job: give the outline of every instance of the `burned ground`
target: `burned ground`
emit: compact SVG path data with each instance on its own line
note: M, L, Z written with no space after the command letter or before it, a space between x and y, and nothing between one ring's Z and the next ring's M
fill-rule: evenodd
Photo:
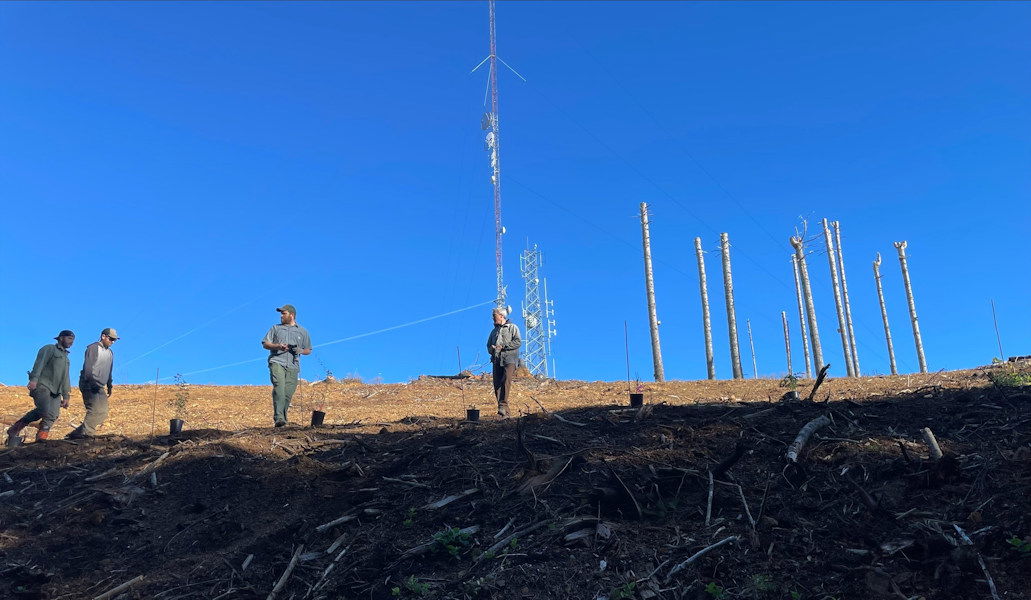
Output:
M304 391L330 413L326 428L264 427L268 388L193 388L188 429L180 439L148 434L173 387L126 389L124 405L113 404L111 433L83 442L57 441L0 451L0 593L13 598L92 598L140 576L122 598L512 598L992 598L1031 598L1031 390L980 370L915 376L827 380L812 403L805 400L812 383L801 382L802 400L780 400L787 389L769 381L648 383L644 409L625 409L627 387L609 383L522 381L515 393L524 416L508 421L461 422L466 405L489 407L489 381L421 380L404 385L318 384ZM784 455L804 425L825 415L830 422L810 437L796 465ZM4 414L16 414L26 402L23 393L8 387L0 397ZM945 456L931 459L922 429L932 429Z

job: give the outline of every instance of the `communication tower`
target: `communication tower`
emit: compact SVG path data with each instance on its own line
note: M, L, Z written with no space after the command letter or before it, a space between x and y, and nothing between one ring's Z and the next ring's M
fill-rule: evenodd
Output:
M523 362L533 376L540 378L555 377L555 365L551 350L551 339L556 335L553 304L547 297L547 282L539 277L544 257L535 244L532 249L526 249L521 256L521 271L525 284L525 293L522 312L525 325L525 343L523 355Z

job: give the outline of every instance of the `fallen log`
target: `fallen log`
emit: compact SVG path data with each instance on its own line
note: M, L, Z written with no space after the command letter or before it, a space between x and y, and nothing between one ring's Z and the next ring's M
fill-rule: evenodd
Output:
M127 581L93 598L93 600L106 600L114 597L144 579L144 575L139 575L131 580Z
M513 539L519 538L548 525L554 522L553 520L545 520L512 533L502 539L490 547L478 556L469 570L473 569L484 560L495 556L497 551L505 546Z
M707 553L725 544L738 541L740 538L736 536L730 536L718 542L704 548L693 555L684 561L674 566L666 576L667 583L672 577L675 574L700 558Z
M342 524L358 518L354 515L346 515L324 524L316 527L316 531L321 532L326 530L337 525Z
M406 551L401 555L390 565L386 569L387 571L391 570L397 565L404 560L425 554L434 548L437 544L436 540L430 540L430 541L419 545ZM475 525L458 530L458 534L461 535L471 536L478 532L480 528L478 525Z
M291 559L282 575L266 599L267 600L273 600L275 598L285 585L293 571L304 548L303 543L295 550Z
M437 510L453 502L474 494L480 491L478 488L471 488L457 494L447 496L435 502L432 502L424 506L423 509L428 510Z
M792 464L797 463L799 455L811 436L816 431L829 424L831 421L826 415L822 415L806 424L800 431L794 441L789 447L786 456L787 460Z

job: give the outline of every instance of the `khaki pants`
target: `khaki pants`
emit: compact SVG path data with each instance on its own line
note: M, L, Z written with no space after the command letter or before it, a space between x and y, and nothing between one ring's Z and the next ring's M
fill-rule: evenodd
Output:
M509 410L508 396L512 379L514 380L517 364L501 365L493 364L493 369L492 376L494 392L498 403L498 414L504 416L508 416Z
M108 415L108 396L104 388L92 393L86 385L79 385L82 394L86 412L82 425L78 429L83 435L88 436L96 435L97 430L106 419Z
M287 411L298 384L298 370L289 369L277 363L270 363L269 366L271 382L273 386L272 394L274 417L276 423L287 422Z
M29 395L34 399L35 407L19 420L23 423L30 423L41 418L41 423L39 427L39 431L49 431L59 416L60 410L61 398L60 394L56 395L52 395L49 389L43 385L38 385Z

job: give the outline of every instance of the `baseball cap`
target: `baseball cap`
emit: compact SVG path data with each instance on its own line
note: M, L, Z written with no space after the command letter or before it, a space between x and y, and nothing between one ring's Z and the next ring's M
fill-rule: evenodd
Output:
M296 316L297 312L295 307L290 304L286 304L276 309L276 311L281 312L288 312Z
M117 332L114 328L105 328L101 333L101 335L105 335L114 340L120 339Z
M75 337L75 334L70 330L62 330L54 339L58 339L61 337Z

